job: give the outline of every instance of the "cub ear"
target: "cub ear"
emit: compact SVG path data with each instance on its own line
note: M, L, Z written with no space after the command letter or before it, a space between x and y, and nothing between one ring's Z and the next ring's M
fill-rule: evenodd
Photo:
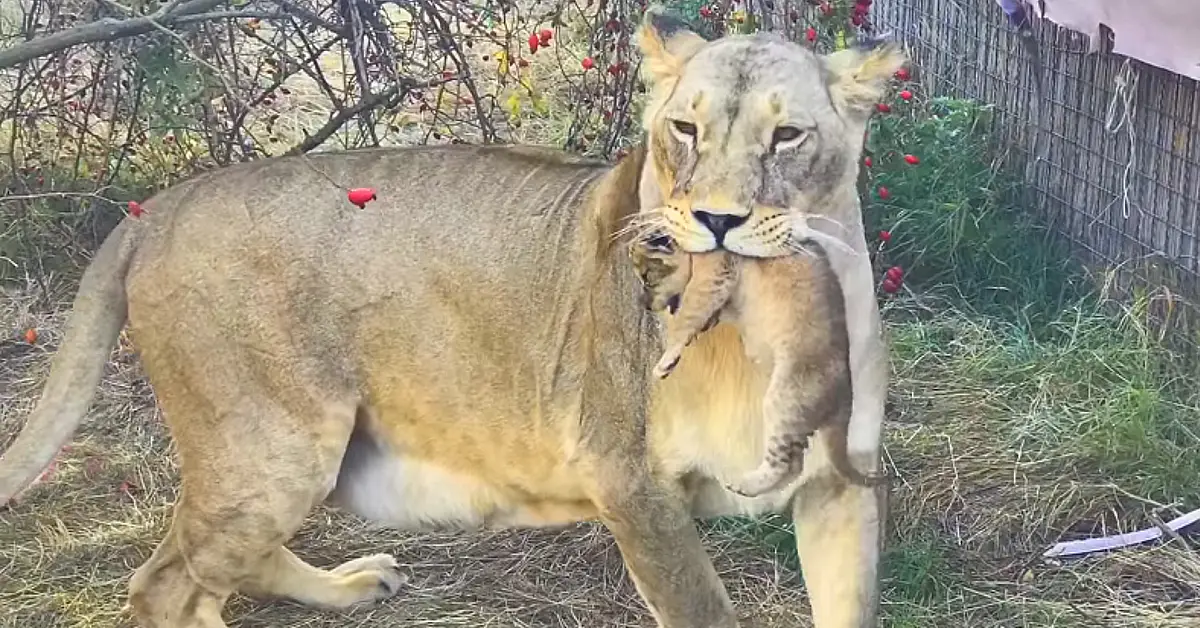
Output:
M636 35L639 48L642 52L646 81L654 86L678 79L682 72L682 66L708 42L701 36L693 31L688 24L678 18L667 13L661 6L655 5L647 10Z
M836 108L857 121L864 122L869 118L874 106L882 96L892 75L908 61L908 57L894 41L874 41L866 48L860 47L841 50L824 56L823 60L827 73L827 83Z

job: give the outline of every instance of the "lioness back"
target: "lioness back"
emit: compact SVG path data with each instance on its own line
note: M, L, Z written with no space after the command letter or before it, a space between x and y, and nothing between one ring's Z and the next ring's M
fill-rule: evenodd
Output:
M506 491L579 497L562 466L578 436L581 381L588 371L585 338L600 317L606 343L627 347L645 336L631 273L605 260L612 216L596 215L590 203L598 181L611 168L529 148L453 147L358 150L342 154L268 160L233 167L177 185L147 202L146 233L128 275L131 329L152 379L174 381L158 388L175 391L184 382L204 382L204 398L227 400L229 413L239 409L244 377L290 398L297 414L332 403L366 407L369 426L392 450L417 452L422 460L465 477L494 479L478 500L502 500ZM204 428L188 425L186 417L167 417L182 443L180 461L189 465L188 444L202 440ZM347 187L374 186L378 198L359 210L331 180ZM636 198L629 206L613 212L636 212Z

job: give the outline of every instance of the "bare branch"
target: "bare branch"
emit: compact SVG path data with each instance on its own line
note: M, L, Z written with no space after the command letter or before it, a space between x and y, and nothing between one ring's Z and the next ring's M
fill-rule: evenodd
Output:
M80 26L28 41L22 44L0 51L0 69L12 67L23 62L79 45L120 39L146 33L156 29L156 24L169 27L180 17L211 11L228 0L192 0L181 3L177 0L173 1L149 16L124 19L105 18Z
M286 155L292 155L306 153L314 149L330 137L349 121L362 113L373 109L378 106L391 102L411 89L412 85L405 85L402 93L400 85L395 85L382 92L376 93L364 98L351 107L341 110L316 132L288 151Z
M341 110L315 133L296 146L289 150L285 155L294 155L308 152L317 147L335 133L350 120L364 112L382 106L386 107L392 106L412 91L424 89L444 84L449 79L440 79L418 82L408 79L401 79L400 83L380 92L363 99L351 107Z

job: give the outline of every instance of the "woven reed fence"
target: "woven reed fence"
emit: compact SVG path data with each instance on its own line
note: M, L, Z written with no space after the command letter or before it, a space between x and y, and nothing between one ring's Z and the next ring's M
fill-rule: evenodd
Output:
M1152 318L1186 334L1193 341L1200 337L1200 261L1200 82L1112 53L1087 54L1086 36L1046 21L1034 19L1044 79L1040 97L1035 88L1034 71L1019 39L994 0L876 0L872 15L881 32L890 31L910 48L921 81L930 93L974 98L995 105L994 131L1009 150L1010 163L1024 169L1031 206L1056 232L1073 244L1085 266L1106 273L1116 294L1125 297L1141 292L1151 296Z

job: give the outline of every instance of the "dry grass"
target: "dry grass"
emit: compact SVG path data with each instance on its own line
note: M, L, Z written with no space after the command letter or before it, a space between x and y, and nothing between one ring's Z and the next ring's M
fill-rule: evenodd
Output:
M1013 447L1012 428L1034 429L1063 407L1033 371L1006 384L994 381L978 361L989 346L1004 345L984 323L950 315L934 320L911 320L899 309L889 313L897 358L888 457L902 479L893 493L892 531L886 560L885 625L897 627L1136 626L1167 628L1200 627L1200 558L1179 540L1160 547L1131 549L1066 565L1045 564L1037 557L1045 546L1066 534L1132 529L1148 517L1116 477L1110 482L1086 481L1077 453L1066 448L1058 458L1030 444L1026 451ZM121 343L89 418L51 477L0 519L0 626L47 627L131 626L122 609L129 573L146 558L163 533L174 493L175 468L150 390L133 354ZM290 545L317 565L332 565L350 557L377 552L393 552L413 576L399 596L380 605L344 613L312 610L292 603L235 599L228 609L228 620L239 626L652 626L627 577L610 536L600 526L582 525L564 530L476 534L407 534L372 527L346 515L320 509ZM749 521L729 519L703 525L709 550L747 626L810 626L788 526L777 520ZM0 444L6 444L35 402L65 319L70 282L51 280L52 307L33 286L0 297ZM31 325L41 332L36 347L13 339Z

